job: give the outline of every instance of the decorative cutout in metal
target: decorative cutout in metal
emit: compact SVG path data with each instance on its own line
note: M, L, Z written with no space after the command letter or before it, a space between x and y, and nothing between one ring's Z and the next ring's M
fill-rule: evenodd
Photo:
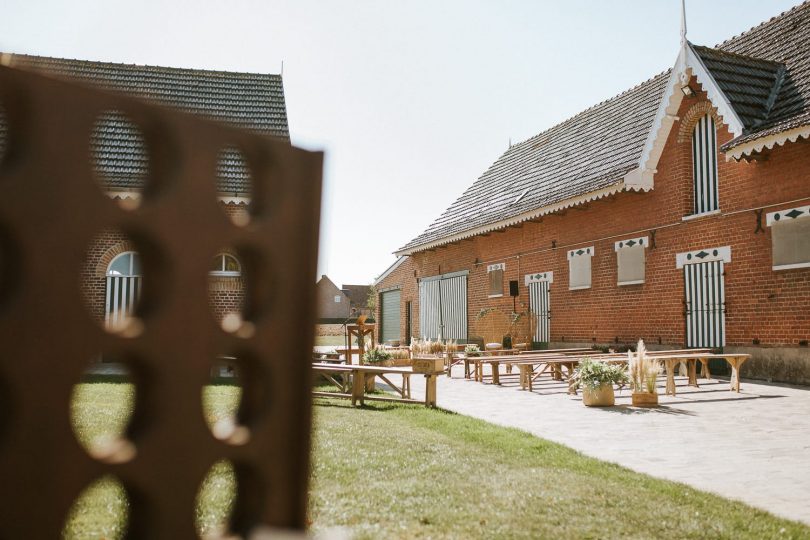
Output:
M305 530L311 420L311 348L313 337L322 155L292 148L287 144L111 94L0 66L0 99L8 121L6 155L0 166L0 293L0 403L0 538L59 538L69 507L85 486L106 474L119 478L129 494L129 538L174 539L195 537L194 512L197 490L210 466L223 458L232 461L238 480L238 496L229 529L245 537L258 527ZM150 284L133 315L139 322L137 332L112 335L97 325L83 306L78 278L85 251L96 233L105 228L120 228L137 243ZM104 461L90 456L74 437L69 420L70 395L89 361L102 353L125 359L137 387L134 413L127 434L126 455L115 456L115 446ZM94 121L108 110L122 111L142 129L151 165L141 206L128 212L106 196L93 177L90 144ZM250 431L241 445L215 439L205 424L199 392L209 380L210 360L225 352L244 359L244 398L238 421ZM251 332L226 334L209 315L207 282L212 256L222 245L235 246L251 260L245 321ZM218 207L216 184L217 155L227 145L237 145L245 154L255 184L250 225L236 227Z

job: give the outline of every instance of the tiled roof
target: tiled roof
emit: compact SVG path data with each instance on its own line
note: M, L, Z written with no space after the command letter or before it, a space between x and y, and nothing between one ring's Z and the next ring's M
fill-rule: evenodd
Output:
M360 308L366 308L368 303L368 298L371 286L367 285L343 285L342 291L349 299L352 306Z
M626 173L637 167L640 155L668 77L667 71L618 96L597 105L530 139L512 146L425 231L401 249L406 250L455 234L521 215L533 209L550 205L618 184Z
M784 78L785 68L783 64L705 47L691 45L711 74L739 117L746 132L751 132L766 121L776 100Z
M254 132L273 136L290 141L282 79L280 75L230 72L134 65L21 55L11 55L11 67L34 70L102 88L173 108ZM104 180L108 187L120 189L137 188L143 180L147 163L142 140L132 124L120 114L111 114L100 120L94 139L99 168L103 171ZM238 154L226 150L219 166L219 186L221 192L245 194L248 190L249 177L246 166Z
M810 2L804 2L792 9L740 35L721 43L717 48L728 52L783 64L786 69L783 82L776 97L772 110L765 121L723 147L725 150L751 140L790 129L810 124L810 44Z
M636 168L670 74L665 72L617 96L599 104L528 140L511 147L440 216L421 234L397 251L401 255L454 239L477 234L511 220L518 220L535 210L610 190L611 186L619 188L624 175ZM810 1L799 6L713 48L692 46L713 76L744 124L743 136L734 141L757 137L771 130L782 130L810 121L810 58L807 45L810 41Z

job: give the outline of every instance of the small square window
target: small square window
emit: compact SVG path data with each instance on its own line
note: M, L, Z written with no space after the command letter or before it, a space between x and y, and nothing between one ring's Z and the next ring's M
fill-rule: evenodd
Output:
M773 270L780 270L806 267L810 267L810 217L774 222L771 227L773 262Z
M335 295L334 298L334 302L337 303L341 303L341 296L339 295Z
M504 285L503 287L505 264L501 263L502 264L489 265L487 269L488 271L488 294L490 297L499 296L503 296L504 292Z
M591 247L568 251L569 269L569 290L586 289L591 287L591 260L594 253L594 249L591 245Z
M628 239L615 242L615 249L617 256L617 263L618 285L632 285L645 283L645 260L646 256L645 249L649 243L647 237Z

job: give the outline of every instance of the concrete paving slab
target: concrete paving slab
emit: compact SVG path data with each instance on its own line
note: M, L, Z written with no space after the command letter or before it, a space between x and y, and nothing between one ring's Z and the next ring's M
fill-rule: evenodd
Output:
M546 379L531 392L521 390L516 377L505 378L501 387L460 378L461 369L456 368L456 378L438 377L438 405L442 408L505 426L521 429L540 437L566 445L592 457L616 463L636 471L688 484L696 488L739 500L781 516L810 524L810 388L753 382L743 379L740 394L730 392L728 380L698 380L700 388L688 387L685 378L677 377L677 396L664 396L663 380L659 389L660 407L652 409L632 408L629 390L617 393L616 406L608 408L583 407L580 396L567 395L566 384ZM424 384L417 375L412 381L413 398L423 399Z

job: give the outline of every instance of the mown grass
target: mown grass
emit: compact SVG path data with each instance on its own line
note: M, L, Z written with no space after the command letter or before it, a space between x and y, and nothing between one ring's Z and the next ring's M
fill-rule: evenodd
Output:
M315 346L341 346L345 345L345 336L315 336Z
M416 406L377 404L354 410L345 401L318 399L316 403L310 517L314 531L344 526L358 538L768 538L810 538L810 528L680 484L656 479L587 457L564 447L516 430L503 428L470 418ZM98 484L80 502L66 526L67 538L116 538L123 529L124 494L113 480ZM74 401L81 438L96 436L121 425L131 401L131 387L120 384L99 383L79 385ZM216 530L229 513L234 497L233 477L228 463L220 463L204 482L196 515L200 533ZM211 422L232 413L238 401L238 386L216 385L206 388L203 401Z

